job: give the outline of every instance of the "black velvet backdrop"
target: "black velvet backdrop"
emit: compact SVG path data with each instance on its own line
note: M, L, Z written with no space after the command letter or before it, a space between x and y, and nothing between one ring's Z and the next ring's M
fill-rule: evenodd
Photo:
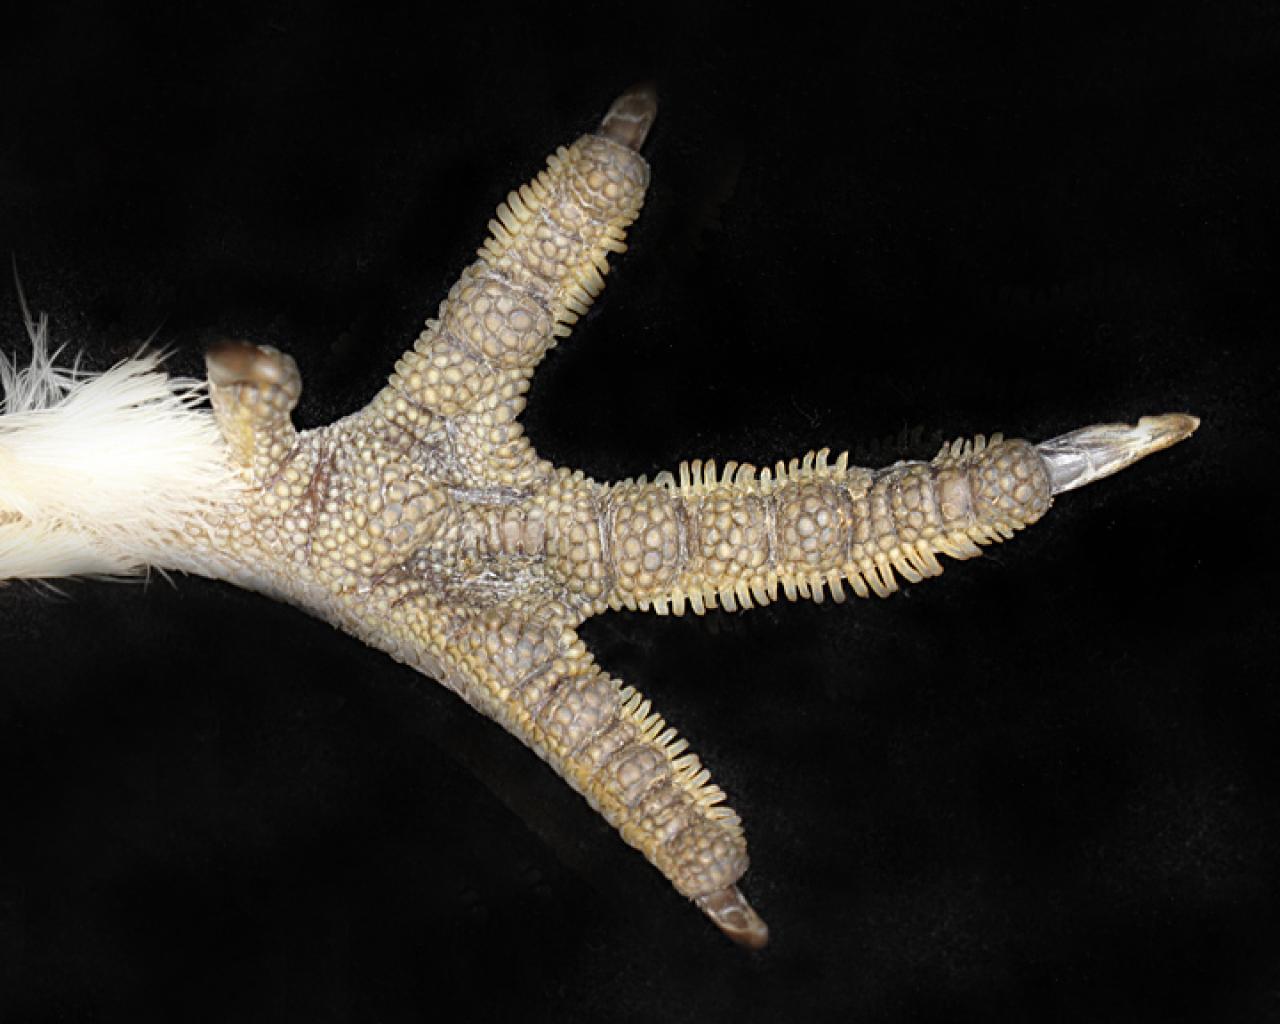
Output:
M746 821L754 862L743 886L774 932L758 956L731 947L534 756L436 685L298 612L202 579L0 590L0 1020L413 1021L451 1019L711 1021L1256 1021L1280 1019L1280 784L1272 521L1280 274L1280 13L1275 6L885 4L850 8L839 26L813 13L587 7L571 15L428 3L395 14L329 4L47 7L7 14L0 43L0 250L13 251L29 299L92 367L106 367L155 331L179 371L199 372L202 347L225 334L274 344L296 355L305 379L299 425L322 424L368 400L481 240L494 204L637 79L654 79L662 95L649 204L602 301L540 370L525 421L542 453L603 479L652 472L696 456L768 462L826 444L874 462L929 455L942 438L998 430L1037 439L1089 423L1184 408L1205 418L1194 440L1062 501L1026 535L890 599L672 619L610 614L583 629L605 668L640 687L699 750ZM6 349L24 351L8 273L0 284L0 328Z

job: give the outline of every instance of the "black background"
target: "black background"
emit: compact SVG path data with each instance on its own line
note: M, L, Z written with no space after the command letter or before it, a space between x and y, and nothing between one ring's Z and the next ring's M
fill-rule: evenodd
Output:
M1034 530L893 599L671 619L611 614L583 628L605 667L640 687L699 750L747 823L754 864L743 885L774 931L763 954L734 949L530 753L440 688L298 612L206 580L0 588L0 1020L410 1021L461 1020L1256 1021L1280 1019L1280 709L1273 674L1277 339L1280 322L1280 11L1273 5L888 4L849 8L840 26L799 8L768 17L748 6L500 11L488 5L426 5L391 14L332 4L84 5L7 14L0 49L0 249L13 251L31 304L52 314L54 335L103 369L155 331L179 371L199 372L202 347L225 334L275 344L297 356L306 382L297 422L317 426L366 402L479 243L494 204L637 79L653 78L662 93L649 204L603 300L538 374L525 423L544 455L609 480L708 456L767 462L826 444L873 463L929 454L944 437L997 430L1037 439L1090 423L1184 408L1205 418L1193 441L1068 497ZM11 351L24 346L12 285L3 286L0 327Z

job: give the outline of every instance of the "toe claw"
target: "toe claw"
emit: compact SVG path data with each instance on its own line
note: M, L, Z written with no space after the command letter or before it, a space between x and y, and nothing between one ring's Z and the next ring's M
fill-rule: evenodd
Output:
M736 943L748 949L759 950L767 944L769 936L768 927L747 901L735 884L713 893L695 898L695 902L728 937Z
M1200 419L1189 414L1174 413L1142 417L1136 425L1120 424L1102 424L1086 427L1041 443L1036 447L1045 464L1054 494L1074 489L1118 472L1150 454L1164 449L1189 437L1199 427Z
M270 346L261 346L240 340L228 339L217 342L209 348L206 354L206 367L210 382L215 386L226 387L238 384L249 384L263 386L287 386L297 375L296 365L291 357Z
M651 83L642 83L632 87L615 100L601 122L599 134L636 151L640 149L657 115L657 91Z

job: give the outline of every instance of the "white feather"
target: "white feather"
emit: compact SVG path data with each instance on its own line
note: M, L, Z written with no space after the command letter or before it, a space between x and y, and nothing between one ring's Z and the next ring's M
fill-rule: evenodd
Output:
M236 496L239 484L227 464L224 445L211 412L202 406L206 385L194 379L171 377L161 369L162 356L144 351L101 373L83 372L75 360L68 366L55 364L61 350L49 352L47 316L34 321L18 290L33 356L22 369L0 353L0 579L57 577L84 574L127 575L166 563L166 553L185 544L184 531Z

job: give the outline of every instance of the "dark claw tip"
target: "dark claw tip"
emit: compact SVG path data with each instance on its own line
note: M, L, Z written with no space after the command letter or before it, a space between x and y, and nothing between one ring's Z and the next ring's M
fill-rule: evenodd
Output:
M599 134L633 150L639 151L657 115L657 93L654 84L647 82L633 86L616 99L602 120Z
M259 346L242 340L226 339L215 343L206 351L206 366L210 382L217 386L229 386L235 384L250 384L269 385L282 383L282 358L276 350L268 346Z
M767 944L769 935L767 926L751 906L736 886L731 885L716 892L695 898L695 902L732 941L748 949L759 950Z

